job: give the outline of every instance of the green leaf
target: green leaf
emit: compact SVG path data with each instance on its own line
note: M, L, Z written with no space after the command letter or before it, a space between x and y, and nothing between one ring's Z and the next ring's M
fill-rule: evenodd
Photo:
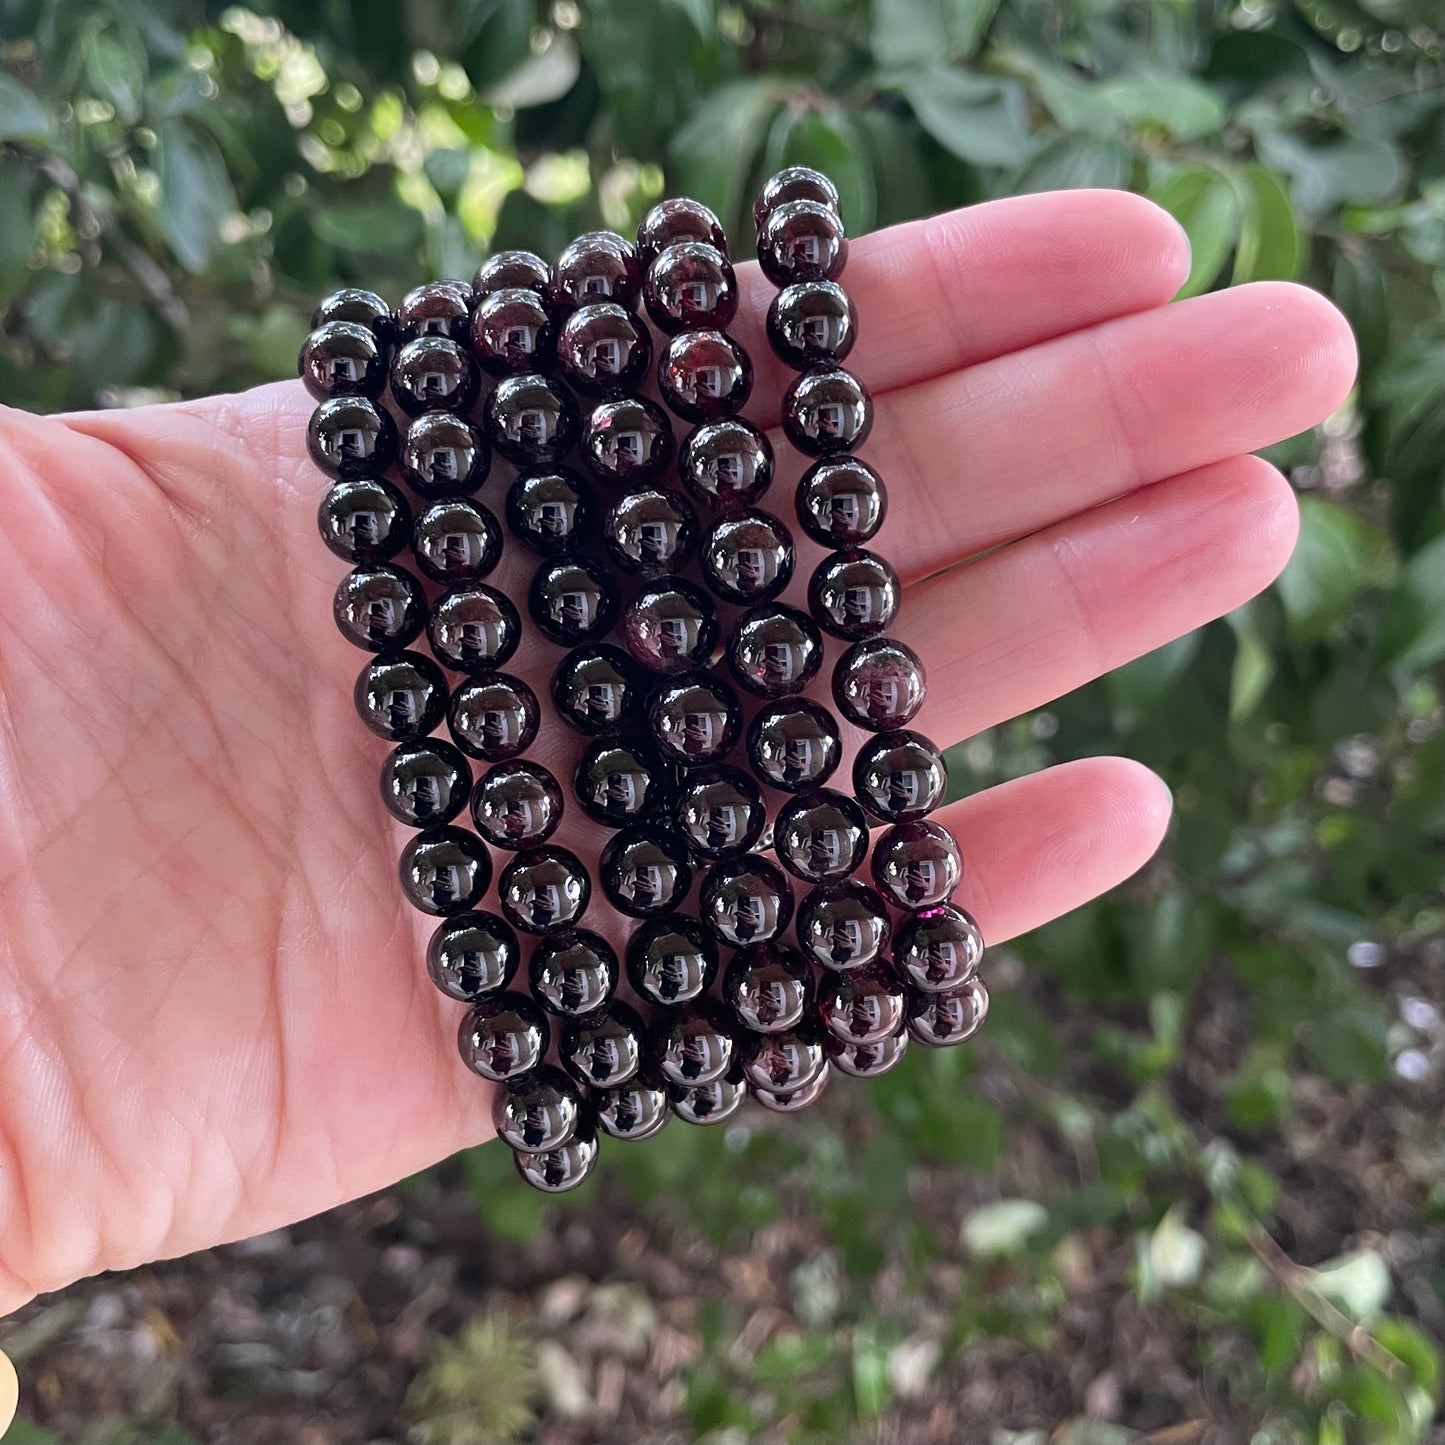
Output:
M1108 674L1103 681L1115 715L1115 726L1122 732L1130 731L1149 715L1173 682L1187 670L1198 653L1204 635L1202 630L1196 630L1137 658Z
M324 209L317 214L313 223L316 237L350 256L380 255L413 258L422 240L423 226L420 214L396 199Z
M1386 543L1376 528L1342 505L1307 495L1300 499L1300 536L1294 555L1275 585L1292 635L1298 640L1309 641L1321 637L1353 607L1360 592L1379 577Z
M1262 701L1275 675L1276 667L1274 652L1258 631L1251 603L1247 603L1225 618L1235 637L1236 649L1231 675L1229 715L1231 722L1239 722L1252 716Z
M677 171L677 188L711 206L730 230L752 224L750 214L744 216L744 208L752 203L748 188L766 127L778 104L776 83L768 79L748 79L727 84L706 97L671 141L670 154Z
M1392 1287L1389 1269L1381 1255L1370 1249L1362 1249L1341 1255L1309 1271L1309 1282L1316 1291L1334 1304L1354 1321L1362 1323L1379 1314L1389 1299Z
M1001 1199L978 1207L963 1220L960 1232L962 1242L972 1254L981 1258L1002 1257L1020 1253L1028 1247L1031 1240L1045 1229L1049 1222L1048 1212L1043 1205L1032 1199Z
M982 77L939 65L931 65L886 76L882 82L905 96L922 127L949 152L970 164L983 167L1015 167L1028 162L1037 146L1028 129L1025 98L1019 83Z
M10 75L0 72L0 140L43 142L51 136L53 129L52 117L35 94Z
M999 0L874 0L870 48L880 67L907 66L969 57L976 53L999 5Z
M141 115L146 76L146 59L144 51L125 45L111 33L100 31L91 37L86 47L85 64L87 77L97 96L113 105L119 120L128 125L136 124Z
M1335 1009L1314 1021L1308 1035L1309 1054L1315 1066L1335 1083L1345 1086L1364 1083L1378 1083L1389 1077L1388 1021L1371 998L1362 996L1336 1005Z
M1198 140L1218 130L1224 122L1227 113L1223 101L1208 87L1184 74L1136 74L1105 81L1095 88L1097 96L1123 120L1137 127L1161 129L1178 141Z
M13 156L0 155L0 312L4 309L28 280L30 258L35 242L35 218L31 202L33 183L31 171Z
M764 155L764 168L769 174L792 164L812 167L826 173L838 189L841 214L850 234L859 235L871 230L875 221L876 199L872 169L860 137L845 109L830 103L825 108L780 111L771 126Z
M1152 193L1152 198L1179 221L1189 237L1192 257L1190 275L1178 294L1182 297L1197 295L1209 289L1218 278L1239 233L1240 205L1235 188L1225 176L1210 166L1190 166L1176 172Z
M1125 147L1116 140L1084 134L1064 134L1051 140L1024 171L1013 190L1019 194L1078 188L1124 188L1130 176L1131 158Z
M863 140L871 168L875 198L875 225L892 225L927 214L932 208L929 180L918 153L919 148L912 128L892 112L872 107L855 112L851 120Z
M1294 204L1308 216L1326 216L1345 204L1378 205L1397 196L1408 175L1399 148L1387 141L1360 135L1340 135L1321 142L1307 141L1291 133L1265 128L1256 135L1256 146L1261 159L1269 166L1291 177Z
M1263 167L1252 165L1244 169L1239 178L1239 192L1243 214L1233 273L1234 284L1267 279L1292 280L1298 275L1302 251L1302 242L1288 191L1278 177Z
M184 123L176 123L160 133L156 144L156 165L161 191L156 220L177 260L192 273L206 272L223 247L220 230L223 219L236 209L236 197L216 144Z

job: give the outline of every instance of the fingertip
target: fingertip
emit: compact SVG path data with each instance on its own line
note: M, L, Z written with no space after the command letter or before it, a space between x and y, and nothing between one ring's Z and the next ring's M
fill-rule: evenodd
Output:
M1160 289L1166 299L1174 295L1189 277L1193 250L1187 232L1172 214L1148 198L1124 190L1090 190L1078 193L1091 198L1094 203L1116 218L1116 223L1131 239L1134 264L1144 271L1158 277Z
M1289 347L1297 360L1296 375L1317 414L1316 423L1339 407L1347 398L1355 382L1358 365L1358 349L1352 328L1342 312L1325 296L1309 287L1286 281L1258 281L1221 294L1235 296L1266 318L1277 345Z

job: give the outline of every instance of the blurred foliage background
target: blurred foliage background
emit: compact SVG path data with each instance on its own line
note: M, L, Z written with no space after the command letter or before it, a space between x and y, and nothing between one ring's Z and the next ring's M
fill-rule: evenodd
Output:
M1356 326L1364 364L1357 394L1322 430L1277 449L1302 498L1301 547L1279 586L1235 614L952 754L955 787L966 791L1066 758L1109 750L1142 758L1172 784L1179 815L1165 854L1136 883L993 956L994 1015L976 1048L913 1057L878 1086L839 1090L805 1123L672 1131L657 1145L609 1151L599 1178L560 1206L522 1193L501 1150L482 1150L400 1190L390 1229L433 1246L427 1202L462 1190L482 1249L535 1263L535 1271L417 1370L406 1398L379 1400L369 1430L435 1441L640 1438L1044 1441L1414 1442L1437 1430L1445 1324L1442 826L1442 260L1445 254L1441 17L1429 0L755 0L287 0L244 7L145 0L0 0L0 396L33 409L130 403L289 376L313 298L341 280L396 294L428 275L469 274L485 249L520 244L548 253L587 225L627 230L662 192L696 194L739 230L758 179L785 162L820 165L836 179L853 233L994 196L1059 187L1130 187L1178 216L1195 247L1188 294L1258 278L1299 278L1331 294ZM687 1318L688 1347L656 1371L655 1412L601 1423L573 1349L583 1406L543 1389L558 1316L533 1309L565 1237L627 1220L651 1252L717 1267ZM34 1398L18 1439L191 1439L203 1417L172 1392L90 1419L85 1395ZM740 1281L761 1257L769 1277L765 1326ZM329 1396L312 1388L294 1418L325 1422ZM31 1332L16 1353L59 1348Z

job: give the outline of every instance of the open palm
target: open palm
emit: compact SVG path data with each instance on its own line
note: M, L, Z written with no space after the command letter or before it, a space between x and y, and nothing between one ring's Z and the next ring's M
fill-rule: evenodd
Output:
M46 419L1 412L0 787L6 825L0 844L0 1311L96 1270L131 1266L278 1226L379 1187L490 1134L488 1086L462 1069L454 1047L459 1008L434 991L420 960L430 923L402 903L393 868L401 838L374 786L382 748L354 718L350 686L363 659L334 630L329 599L343 567L317 541L313 517L323 483L304 453L307 395L293 382L194 403ZM1266 283L1164 307L1188 270L1187 244L1170 218L1128 194L1078 192L1001 202L876 234L855 244L847 276L864 325L850 365L874 389L878 419L866 454L885 475L893 502L881 543L909 586L898 628L929 665L932 693L917 726L945 745L1036 706L1236 606L1275 577L1293 545L1296 509L1284 479L1249 452L1320 421L1347 393L1355 361L1347 327L1323 299L1296 287ZM958 802L940 816L960 836L968 866L962 896L993 943L1045 922L1125 878L1155 850L1169 817L1167 789L1126 760L1095 759L1054 769ZM543 686L560 653L530 632L512 670ZM740 334L761 363L761 280L748 273ZM762 363L753 409L775 416L781 376ZM564 777L574 738L543 734L537 753ZM603 834L570 817L565 840L592 860ZM520 596L527 562L510 556L493 581ZM785 465L773 503L792 491Z

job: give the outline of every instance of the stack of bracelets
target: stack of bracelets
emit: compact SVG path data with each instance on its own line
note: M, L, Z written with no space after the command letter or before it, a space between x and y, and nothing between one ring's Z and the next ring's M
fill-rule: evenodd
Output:
M527 1182L552 1193L578 1185L596 1164L599 1131L629 1141L656 1135L674 1115L697 1125L729 1118L748 1095L779 1113L811 1105L834 1072L869 1078L894 1067L910 1042L941 1047L971 1037L987 1013L978 926L951 899L963 872L956 840L928 816L945 798L947 775L938 747L909 727L925 699L924 667L907 645L886 635L901 602L899 576L870 545L888 510L884 480L855 454L872 426L870 395L842 365L857 337L856 311L839 283L848 248L835 187L818 171L790 167L766 183L754 207L761 271L779 288L765 319L771 349L797 375L782 401L781 432L811 463L796 488L797 523L826 553L807 580L807 613L782 601L797 560L790 528L761 506L776 465L768 436L742 418L753 366L729 331L739 292L717 216L693 200L663 200L642 221L635 246L610 231L581 235L551 265L523 250L492 255L472 281L423 284L393 310L371 291L345 288L320 303L299 369L318 406L307 429L310 455L332 480L317 513L325 544L354 567L335 592L335 620L346 639L373 655L355 684L355 706L369 729L396 745L381 767L386 808L415 833L400 855L400 885L413 906L441 919L426 953L436 987L468 1007L458 1035L465 1065L496 1085L493 1120ZM527 625L511 599L487 582L511 537L537 560L526 603L530 626L560 650L548 701L587 741L570 783L581 812L610 831L595 881L617 917L596 929L582 927L595 882L575 852L550 842L565 812L564 786L528 755L544 720L543 700L508 668ZM826 636L847 645L832 665L831 692L839 714L866 735L852 764L852 794L829 786L844 756L843 733L832 710L804 694L824 667ZM476 498L497 456L516 469L498 515ZM620 959L610 939L624 919L637 921ZM653 375L664 406L642 394ZM415 572L393 560L409 546Z

